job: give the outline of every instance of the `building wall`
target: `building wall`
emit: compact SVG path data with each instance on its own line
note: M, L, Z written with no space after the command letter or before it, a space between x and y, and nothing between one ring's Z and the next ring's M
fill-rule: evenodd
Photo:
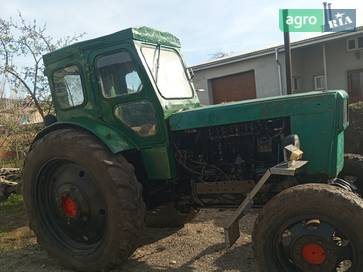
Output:
M255 70L256 92L257 98L280 95L279 81L277 69L277 63L275 59L275 54L271 54L248 60L238 62L231 64L227 64L212 68L195 71L194 83L196 87L205 91L198 94L202 104L212 104L213 96L210 84L211 79L251 70ZM325 42L328 82L328 89L342 89L347 90L348 86L347 78L347 74L349 70L363 69L363 50L351 52L346 51L346 37ZM299 88L293 92L314 91L314 76L320 75L324 74L322 42L318 44L301 47L292 50L292 75L299 78ZM286 95L286 84L284 54L280 51L278 58L281 66L282 86L282 93Z
M328 89L348 89L347 71L352 70L363 69L363 50L350 52L347 52L346 47L346 39L340 39L330 43L326 45L327 57L327 65L328 85Z
M292 74L300 78L299 84L300 83L299 89L294 92L299 92L314 91L314 76L320 75L324 75L323 52L322 45L314 45L311 46L300 48L293 50L292 55Z
M195 76L193 80L194 84L197 89L204 89L206 92L199 92L198 94L202 104L212 104L213 96L211 88L211 79L248 71L255 70L256 94L257 98L280 94L277 68L274 54L262 57L241 62L238 62L204 70L199 71L195 71Z
M328 89L340 89L347 90L348 86L347 75L348 71L352 70L363 69L363 56L358 57L363 54L363 50L359 51L348 52L346 49L346 38L325 42L326 52L326 61L327 69ZM304 47L293 50L292 57L293 75L300 75L301 88L297 92L306 91L310 91L314 90L314 76L324 74L323 57L323 44Z

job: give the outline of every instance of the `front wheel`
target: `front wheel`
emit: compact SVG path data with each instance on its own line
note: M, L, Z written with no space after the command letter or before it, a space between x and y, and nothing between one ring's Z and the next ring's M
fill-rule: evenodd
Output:
M256 221L253 233L253 243L257 264L260 270L264 272L300 271L319 272L345 271L356 272L363 271L363 200L353 193L325 184L306 184L296 186L283 191L266 204Z

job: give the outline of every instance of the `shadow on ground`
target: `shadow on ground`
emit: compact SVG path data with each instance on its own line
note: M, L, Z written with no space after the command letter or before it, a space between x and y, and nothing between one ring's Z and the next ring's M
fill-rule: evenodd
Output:
M256 271L254 262L250 235L255 216L255 212L244 217L241 222L241 236L234 247L227 251L224 246L223 224L226 218L231 215L231 211L219 210L204 210L195 217L192 222L188 223L182 228L147 228L145 234L141 240L141 245L123 266L111 272L154 272L169 271L173 272L210 271L231 271L251 272ZM6 235L0 236L1 243L6 242L7 248L0 250L0 271L35 272L66 272L70 271L58 264L56 260L49 258L45 252L36 243L35 237L26 226L26 218L12 218L8 214L7 220L14 220L7 229ZM25 215L19 210L17 215L21 217Z
M208 271L248 271L253 272L255 269L254 261L250 243L245 245L237 246L227 251L225 250L224 243L221 243L216 245L211 245L190 260L178 266L172 267L172 265L159 266L157 265L151 265L137 259L132 259L127 262L124 267L113 271L113 272L134 271L161 272L163 271L178 272L185 272ZM212 255L217 254L223 254L217 258L210 264L213 268L210 269L209 267L204 270L200 269L199 265L197 264L201 259L205 259Z

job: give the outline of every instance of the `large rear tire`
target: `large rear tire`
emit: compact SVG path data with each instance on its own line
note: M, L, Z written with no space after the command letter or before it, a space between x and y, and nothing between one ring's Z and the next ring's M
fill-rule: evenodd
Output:
M23 195L31 229L35 232L39 243L51 256L56 258L64 266L82 271L106 271L120 264L136 250L138 239L144 228L144 220L145 208L142 198L142 190L141 185L136 179L133 167L126 161L122 155L114 155L93 136L84 131L73 129L61 129L49 133L34 143L25 161L23 176Z
M293 187L283 191L266 204L256 221L253 233L253 243L257 264L260 271L267 272L297 271L322 272L335 271L338 266L342 267L343 271L358 272L363 271L363 200L353 193L330 185L320 184L307 184ZM351 270L343 270L349 268Z

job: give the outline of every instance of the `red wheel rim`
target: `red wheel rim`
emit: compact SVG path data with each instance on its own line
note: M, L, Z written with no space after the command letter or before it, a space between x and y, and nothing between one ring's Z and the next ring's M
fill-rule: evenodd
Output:
M77 206L78 206L75 200L74 200L70 197L67 196L62 198L62 205L63 211L65 215L72 218L76 217L77 213Z
M309 243L304 246L302 250L302 254L305 261L311 264L315 265L319 265L325 262L326 258L326 253L324 249L321 245L314 243Z

